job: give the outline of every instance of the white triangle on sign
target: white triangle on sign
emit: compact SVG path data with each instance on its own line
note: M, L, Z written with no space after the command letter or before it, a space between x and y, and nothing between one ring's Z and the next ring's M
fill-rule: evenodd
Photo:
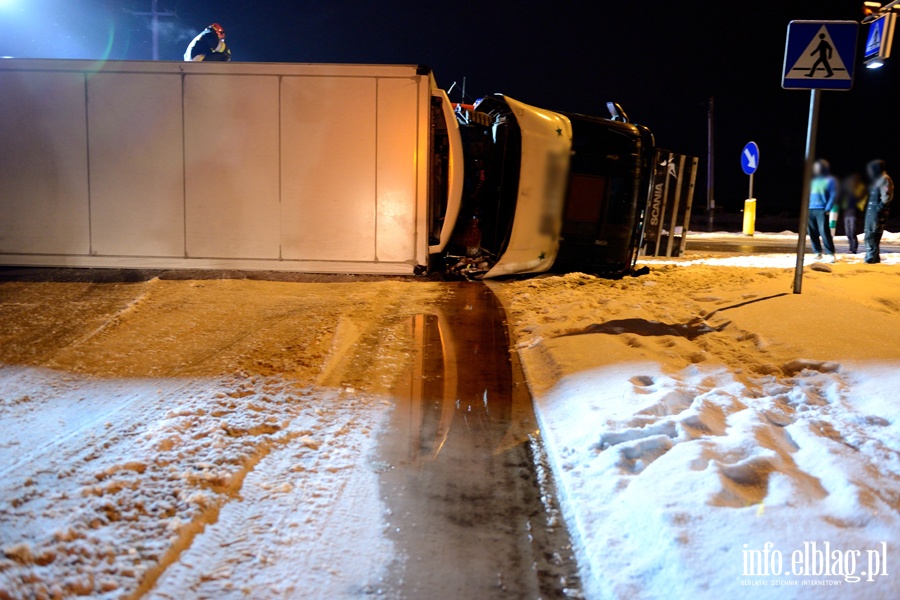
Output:
M806 78L817 80L824 79L847 80L851 79L843 62L835 47L832 38L824 24L812 39L807 47L790 70L786 77L791 79Z

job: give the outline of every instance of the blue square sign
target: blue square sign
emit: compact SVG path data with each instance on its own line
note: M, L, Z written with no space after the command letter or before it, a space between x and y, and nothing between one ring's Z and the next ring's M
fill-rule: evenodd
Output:
M852 88L855 62L858 25L855 21L791 21L788 26L782 84L783 89L815 89L848 90Z

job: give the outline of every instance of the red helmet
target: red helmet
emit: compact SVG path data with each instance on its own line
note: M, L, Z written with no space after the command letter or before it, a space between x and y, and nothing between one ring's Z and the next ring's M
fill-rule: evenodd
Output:
M217 35L220 40L225 38L225 34L224 30L220 24L214 23L209 26L209 29L213 30Z

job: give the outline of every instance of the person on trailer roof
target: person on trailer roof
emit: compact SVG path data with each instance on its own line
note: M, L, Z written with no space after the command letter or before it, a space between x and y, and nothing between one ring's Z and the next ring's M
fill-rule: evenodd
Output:
M225 32L221 25L217 23L213 23L192 40L184 55L184 60L188 62L209 61L213 61L226 62L231 60L231 52L225 42Z

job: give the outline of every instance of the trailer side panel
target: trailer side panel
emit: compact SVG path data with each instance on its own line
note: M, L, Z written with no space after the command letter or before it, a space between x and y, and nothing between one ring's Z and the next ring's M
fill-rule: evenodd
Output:
M0 264L34 266L261 269L358 273L409 273L428 258L426 217L428 164L419 154L428 147L429 104L431 78L413 66L256 64L246 63L105 62L15 59L0 61Z

